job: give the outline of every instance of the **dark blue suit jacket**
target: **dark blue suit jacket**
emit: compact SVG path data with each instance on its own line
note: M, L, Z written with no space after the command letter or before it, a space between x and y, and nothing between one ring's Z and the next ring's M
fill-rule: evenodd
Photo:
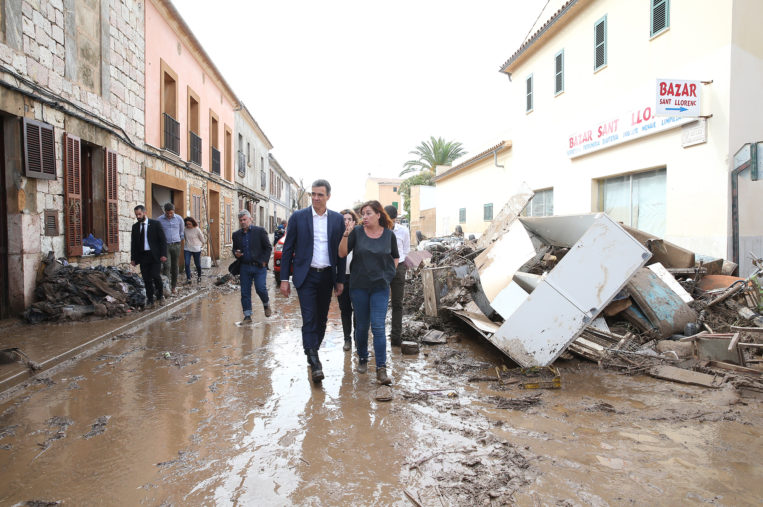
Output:
M296 288L300 288L308 274L313 255L313 225L312 206L294 212L288 222L286 237L282 251L281 270L281 281L288 281L290 270L293 262L293 271L292 280ZM329 255L331 266L332 283L344 283L346 259L338 257L338 247L345 230L343 215L327 209L328 216L327 225Z

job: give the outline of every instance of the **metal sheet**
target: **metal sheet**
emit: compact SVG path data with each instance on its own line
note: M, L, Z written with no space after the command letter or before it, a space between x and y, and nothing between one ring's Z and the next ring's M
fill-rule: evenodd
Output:
M511 317L510 317L489 340L519 365L524 367L549 365L556 359L584 328L587 323L585 313L571 303L571 301L544 280Z
M553 362L625 285L634 273L645 264L652 254L605 213L567 217L520 218L521 222L541 238L553 245L569 247L569 251L559 263L526 299L509 315L490 341L522 366L545 366Z
M528 296L528 293L515 282L512 282L499 292L491 304L491 305L499 315L505 319L509 317L524 303Z
M646 266L652 271L681 298L682 302L689 303L694 300L691 296L680 284L675 278L660 262Z
M511 283L513 275L517 272L522 265L535 255L536 251L524 226L519 222L513 222L507 232L486 248L474 261L479 273L483 291L495 310L503 315L502 310L493 305L495 299L504 288Z
M541 238L545 244L561 247L572 247L589 228L599 216L605 215L601 213L594 214L540 217L520 217L519 221L522 223L527 230Z

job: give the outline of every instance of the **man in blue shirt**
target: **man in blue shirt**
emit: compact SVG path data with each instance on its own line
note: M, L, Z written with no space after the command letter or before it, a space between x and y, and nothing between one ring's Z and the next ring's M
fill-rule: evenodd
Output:
M267 268L272 249L268 236L264 228L253 225L251 215L248 210L241 210L238 214L241 229L234 232L232 238L234 254L240 264L240 274L241 302L244 315L244 323L252 322L251 316L252 312L251 292L252 282L254 282L256 292L263 304L265 317L269 317L273 313L269 304L269 298L266 286Z
M165 213L157 219L162 227L167 241L168 257L163 263L162 270L162 274L169 278L171 272L171 292L175 295L177 282L179 266L179 259L181 251L181 242L184 237L184 220L179 216L175 215L175 207L171 202L167 202L163 208Z

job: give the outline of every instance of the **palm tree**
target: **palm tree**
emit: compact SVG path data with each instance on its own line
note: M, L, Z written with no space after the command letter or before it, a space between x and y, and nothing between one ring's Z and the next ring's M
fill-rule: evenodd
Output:
M450 165L453 161L466 153L460 142L446 141L442 137L435 139L432 135L429 141L424 141L412 151L408 152L418 158L416 159L407 161L404 165L405 169L400 174L401 176L410 172L423 171L427 171L434 173L437 165Z

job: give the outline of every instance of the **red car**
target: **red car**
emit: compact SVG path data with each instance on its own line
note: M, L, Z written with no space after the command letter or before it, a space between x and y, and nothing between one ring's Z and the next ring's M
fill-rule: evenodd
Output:
M282 252L283 248L285 239L285 234L277 243L274 249L273 258L274 256L273 268L276 284L280 284L280 275ZM293 273L293 263L290 269L292 275Z

